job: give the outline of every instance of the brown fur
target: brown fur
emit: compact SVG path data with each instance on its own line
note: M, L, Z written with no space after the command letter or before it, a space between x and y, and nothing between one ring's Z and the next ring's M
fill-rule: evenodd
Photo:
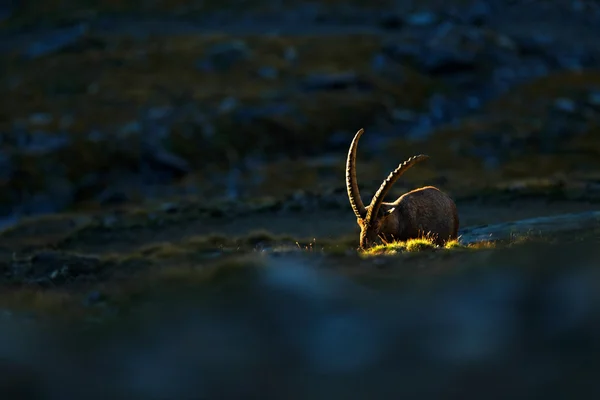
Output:
M447 194L432 186L423 187L406 193L393 202L382 202L384 197L397 179L408 169L413 165L429 157L422 155L413 157L403 163L385 179L369 206L363 206L356 181L355 162L357 142L363 132L362 128L355 136L349 152L347 164L347 183L349 199L357 217L357 223L361 229L360 240L360 247L365 248L380 238L386 241L404 241L415 238L424 237L431 237L436 245L443 245L446 241L456 239L458 235L459 221L456 205Z
M382 203L378 216L374 217L369 227L365 223L364 219L357 218L358 225L361 227L360 242L361 249L366 247L380 238L386 241L404 241L415 238L424 237L431 237L436 245L443 245L446 241L456 239L458 235L459 220L456 205L449 196L435 187L427 186L406 193L393 202L389 203Z

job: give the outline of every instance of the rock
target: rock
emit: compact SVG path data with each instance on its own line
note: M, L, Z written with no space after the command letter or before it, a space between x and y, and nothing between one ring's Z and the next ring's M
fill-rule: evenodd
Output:
M501 163L499 157L498 157L494 154L488 154L483 160L483 165L486 170L494 170L500 167Z
M430 74L435 75L452 74L456 73L473 72L476 66L476 55L473 53L452 49L439 49L435 50L421 53L419 63L421 68Z
M468 96L467 101L467 107L471 110L475 110L480 108L482 104L482 102L478 97L474 96Z
M438 19L437 15L431 12L426 11L417 12L412 14L407 17L406 23L412 26L416 26L421 27L426 26L430 26L436 23Z
M387 60L385 55L381 53L378 53L373 56L371 63L371 68L375 71L380 71L384 69L387 63Z
M546 55L552 65L555 67L568 70L582 70L585 66L590 65L590 61L593 65L593 60L590 59L589 55L575 52L566 52L554 51L553 53Z
M494 35L495 46L496 45L501 48L512 52L518 50L517 45L513 39L506 35L500 34L496 34L498 35Z
M233 41L216 44L209 48L207 58L205 61L213 68L220 71L228 70L236 64L240 62L248 59L252 56L252 52L244 42L240 40Z
M84 304L86 306L91 306L96 305L106 300L106 296L102 293L96 290L91 292L85 297Z
M436 93L430 97L429 102L429 111L430 117L437 121L443 121L446 117L446 103L447 103L446 99L442 94Z
M476 54L472 52L462 51L442 46L423 46L412 44L404 44L400 45L394 44L385 44L382 50L391 59L401 63L411 63L418 69L434 75L452 74L456 73L471 72L476 68Z
M409 140L416 141L423 140L427 138L432 135L434 131L433 127L433 123L430 117L426 115L421 115L418 120L416 124L406 133L406 138Z
M342 72L344 73L330 74L314 74L310 75L303 80L302 85L303 89L308 91L325 90L346 90L351 89L368 90L372 90L372 84L364 79L355 72Z
M96 198L99 203L103 205L116 205L125 203L129 201L130 199L127 193L123 190L116 188L111 188L109 187L102 191Z
M278 116L291 115L296 111L295 107L283 102L273 102L260 105L239 107L233 114L235 119L240 122L251 122L258 119Z
M258 69L257 74L260 77L264 79L271 80L277 79L278 75L278 71L277 69L273 67L266 66Z
M76 43L78 40L82 39L88 30L88 26L85 24L79 24L72 27L58 29L53 31L47 32L37 41L28 47L23 53L25 57L32 59L41 57L58 51Z
M548 51L548 46L552 44L554 41L550 36L539 34L535 34L530 36L523 36L513 37L513 40L516 45L517 50L520 56L546 56Z
M44 191L27 196L16 208L21 212L28 215L48 214L63 211L69 206L73 204L75 196L75 190L73 185L69 180L64 177L49 174L44 185Z
M285 94L279 89L265 89L260 91L260 99L265 101L272 102L285 102L287 99Z
M111 228L115 226L118 222L118 218L114 215L107 215L103 217L101 221L101 226L105 228Z
M134 120L129 122L122 126L119 130L119 134L121 138L130 137L128 136L140 134L142 131L142 126L141 122L137 120Z
M227 174L225 182L226 188L225 187L226 194L226 198L230 200L237 200L240 195L240 191L241 169L234 167L232 167Z
M484 241L506 240L519 233L526 234L530 232L539 232L544 234L586 230L600 227L600 211L591 211L589 212L566 214L535 218L482 226L464 228L459 232L460 238L460 242L466 244Z
M554 102L554 107L558 110L567 113L573 113L577 110L577 106L574 101L568 98L557 98Z
M166 170L171 172L178 176L184 175L192 171L188 162L184 159L156 145L144 145L143 160L158 168Z
M165 107L152 107L148 109L146 115L148 119L153 120L160 120L165 118L169 116L174 112L173 107L167 106L163 106Z
M382 49L382 53L389 57L391 59L400 62L404 62L406 58L415 58L420 56L421 52L421 46L414 44L404 44L388 43L383 45Z
M392 112L392 117L394 120L406 122L413 122L417 120L418 116L414 111L406 109L394 109Z
M476 1L466 8L460 11L456 14L461 22L477 26L482 26L486 24L491 14L491 8L488 2L484 1Z
M52 122L53 118L52 114L46 113L38 113L30 115L29 119L29 123L33 125L42 126L50 124Z
M345 209L347 206L347 199L342 199L345 201L341 201L337 198L329 196L323 196L318 199L318 205L319 209Z
M600 109L600 91L595 91L590 93L587 100L590 105L595 107L599 107Z
M294 63L297 59L298 56L295 48L290 46L285 49L283 57L288 63Z
M67 282L65 281L76 278L82 275L86 275L96 273L100 265L100 260L96 257L76 255L72 254L55 251L42 251L33 255L28 262L15 262L12 271L12 278L23 281L33 283L45 284L51 281L55 284Z
M167 213L172 213L177 212L180 208L179 204L171 202L167 202L160 205L160 210Z
M238 99L232 96L229 96L224 99L223 99L219 105L218 110L219 113L224 114L231 112L238 106Z
M27 131L17 136L18 140L16 144L17 147L22 153L36 155L41 155L53 152L63 148L70 144L71 140L67 133L49 132L38 130L34 131Z

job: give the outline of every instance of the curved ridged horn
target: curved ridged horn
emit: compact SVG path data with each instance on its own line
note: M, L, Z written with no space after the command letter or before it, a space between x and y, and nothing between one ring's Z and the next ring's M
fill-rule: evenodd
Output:
M405 161L389 174L373 197L371 202L369 211L366 217L366 223L369 224L374 216L376 216L381 205L385 197L393 185L400 177L407 170L415 164L421 161L423 161L429 158L429 156L421 154L421 155L414 156Z
M364 133L364 129L361 128L356 134L350 146L347 158L346 169L346 186L349 200L352 208L355 214L358 218L365 218L367 211L363 203L359 192L356 175L356 156L358 143L360 136Z

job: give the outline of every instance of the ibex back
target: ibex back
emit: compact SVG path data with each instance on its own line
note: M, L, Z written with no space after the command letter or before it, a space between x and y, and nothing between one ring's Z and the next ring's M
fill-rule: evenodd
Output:
M401 164L389 174L375 194L369 206L365 207L361 199L356 178L356 155L359 138L365 132L361 128L356 134L350 146L347 159L346 170L346 185L351 206L357 218L357 222L361 230L360 237L360 247L364 249L380 238L386 241L405 241L409 239L424 237L429 237L438 245L442 245L446 242L457 238L459 225L458 213L455 203L447 194L432 186L423 187L406 193L393 202L389 203L383 201L387 193L404 172L417 163L430 157L423 155L418 155L410 158Z

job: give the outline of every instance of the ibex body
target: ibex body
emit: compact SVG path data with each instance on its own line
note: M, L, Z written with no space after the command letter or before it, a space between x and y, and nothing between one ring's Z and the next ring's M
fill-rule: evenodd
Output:
M423 187L406 193L393 202L383 202L385 196L400 176L413 165L428 158L425 154L412 157L398 166L384 181L374 196L369 206L364 206L361 199L356 178L356 156L358 141L364 130L360 129L356 134L349 149L346 168L346 184L350 203L355 214L361 231L360 236L360 247L364 249L379 238L389 241L395 240L400 241L427 236L432 238L436 244L443 245L446 241L456 239L458 234L459 220L456 205L447 194L432 186Z

